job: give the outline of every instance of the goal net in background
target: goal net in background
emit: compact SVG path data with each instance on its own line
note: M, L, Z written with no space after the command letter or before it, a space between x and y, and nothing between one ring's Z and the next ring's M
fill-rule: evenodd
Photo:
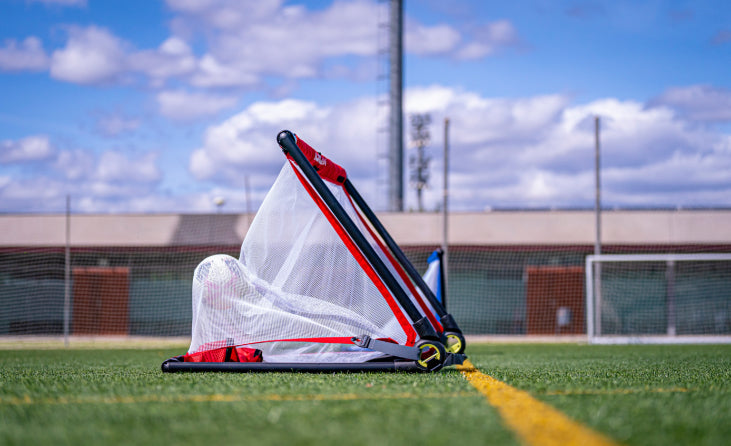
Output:
M0 238L0 336L12 343L28 336L77 337L190 337L192 284L194 267L211 254L238 255L252 216L244 214L161 215L69 215L70 239L68 264L65 255L64 236L66 220L63 215L26 215L0 215L0 230L9 235ZM447 308L466 335L568 337L584 340L589 332L594 342L660 339L676 343L690 337L704 342L731 337L731 253L720 255L724 260L702 260L709 252L729 252L729 245L604 245L601 266L601 305L595 304L594 277L588 279L592 287L586 288L586 260L593 252L592 244L541 245L516 243L500 245L457 244L448 246ZM403 251L419 272L423 273L436 244L402 245ZM668 336L668 315L673 315L675 336ZM672 291L672 307L668 307L668 290ZM659 252L675 252L670 257ZM633 261L608 261L629 258ZM674 261L669 271L668 260Z
M129 214L105 215L74 214L68 215L0 215L0 226L9 236L0 243L0 336L12 342L38 336L59 338L65 336L89 338L108 337L191 337L191 295L193 272L200 261L215 253L238 255L242 238L250 219L245 215L133 215ZM63 233L70 233L67 245Z
M465 333L471 335L528 336L585 335L585 318L583 262L592 247L577 245L526 246L521 245L486 246L482 245L456 245L449 247L447 290L447 307ZM430 251L424 249L420 257L416 257L417 249L412 247L406 251L415 258L414 265L424 265Z
M188 337L191 332L191 301L193 273L197 265L208 256L219 253L237 256L247 227L247 216L221 215L179 215L174 239L164 246L140 246L138 240L124 241L124 234L110 236L114 245L92 244L75 235L71 238L67 265L64 246L29 247L0 247L0 336L83 336ZM591 246L542 247L450 245L447 287L447 306L465 333L472 335L585 335L584 278L582 263ZM420 273L426 271L428 258L437 245L405 245L403 251ZM72 215L69 222L73 229L88 225L100 216ZM162 216L135 216L149 230L161 224ZM131 216L105 216L108 221L126 221ZM23 216L28 219L49 219L49 216ZM68 267L68 283L64 276Z
M586 280L587 334L591 343L708 343L731 342L731 254L638 254L634 255L587 255L585 267Z

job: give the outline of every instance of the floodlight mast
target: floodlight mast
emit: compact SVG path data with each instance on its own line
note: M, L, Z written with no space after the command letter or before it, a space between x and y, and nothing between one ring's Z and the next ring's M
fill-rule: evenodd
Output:
M412 326L421 339L441 340L427 317L423 316L405 293L397 281L345 211L304 155L297 145L294 134L287 130L282 130L277 137L277 141L283 151L293 159L307 179L323 200L339 223L347 233L353 242L362 253L404 310L412 322Z
M389 33L389 102L390 106L389 125L389 211L396 212L402 212L404 208L403 173L404 154L403 149L403 0L391 0L389 11L390 20Z

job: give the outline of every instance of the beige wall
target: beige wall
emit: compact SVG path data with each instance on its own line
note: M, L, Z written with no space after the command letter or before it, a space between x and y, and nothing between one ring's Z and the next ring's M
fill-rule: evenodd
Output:
M248 216L235 214L191 215L72 215L71 220L70 242L75 246L165 246L207 244L239 244L245 234L249 220ZM499 245L506 244L593 244L595 236L595 217L593 211L495 211L482 213L453 213L449 219L449 244ZM606 211L602 213L602 242L608 244L731 244L731 210L675 211ZM0 246L63 246L65 242L65 215L0 215ZM434 213L383 213L378 216L398 243L404 245L440 244L442 235L442 216Z
M595 215L593 211L523 211L507 212L498 211L482 213L456 213L449 216L449 244L482 244L486 245L513 244L593 244L595 240ZM704 244L731 243L731 211L606 211L602 213L602 242L608 244L681 244L700 243ZM442 217L437 214L383 214L380 219L398 242L406 245L413 244L439 243L442 236Z

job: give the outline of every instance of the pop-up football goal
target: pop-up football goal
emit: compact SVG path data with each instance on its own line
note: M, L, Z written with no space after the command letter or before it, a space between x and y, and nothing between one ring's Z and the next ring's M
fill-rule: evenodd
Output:
M346 171L289 131L282 131L276 138L287 160L262 204L244 239L238 259L225 255L214 255L202 261L194 271L192 337L189 353L166 360L161 367L166 372L193 371L306 371L432 371L464 361L465 340L460 329L347 177Z

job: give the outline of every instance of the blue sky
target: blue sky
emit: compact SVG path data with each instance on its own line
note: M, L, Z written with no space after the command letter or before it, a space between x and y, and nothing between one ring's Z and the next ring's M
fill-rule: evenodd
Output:
M225 212L244 212L248 182L253 209L260 203L284 162L275 142L276 132L288 127L348 170L352 180L376 210L386 207L384 122L388 112L378 103L387 86L378 80L380 47L387 36L378 29L387 16L383 1L116 0L0 0L0 212L61 212L70 194L75 212L214 212L214 196L226 197ZM435 209L440 200L443 118L451 118L451 184L453 210L467 211L508 208L591 208L594 199L593 118L599 115L602 125L602 197L606 207L731 207L731 4L725 1L530 1L510 2L407 0L405 4L405 114L431 113L431 188L425 192L426 209ZM416 207L415 192L407 185L406 207ZM412 153L406 126L407 159Z

